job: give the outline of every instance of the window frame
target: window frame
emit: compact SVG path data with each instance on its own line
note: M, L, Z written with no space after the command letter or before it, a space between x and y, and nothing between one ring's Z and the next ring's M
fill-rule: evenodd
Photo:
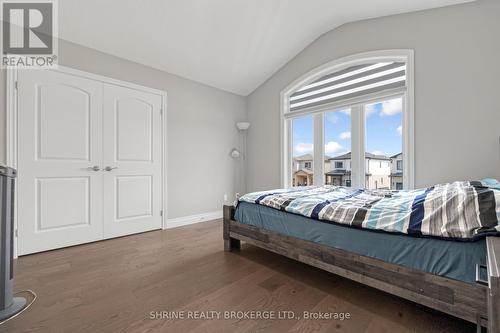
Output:
M356 187L364 187L365 181L365 163L364 158L365 148L365 116L364 105L401 97L403 108L402 123L403 183L405 189L414 189L414 51L410 49L395 49L391 50L381 50L355 54L331 61L306 73L294 81L280 93L280 136L281 140L280 149L280 179L281 187L287 188L292 186L292 163L293 159L292 152L292 119L296 117L313 114L314 124L314 142L313 161L319 161L323 163L313 163L313 185L324 185L324 112L338 110L348 107L351 107L351 124L353 136L351 138L351 169L353 173L351 184ZM385 61L406 62L406 87L398 88L358 97L294 112L290 112L289 98L295 91L327 74L347 68L358 65Z

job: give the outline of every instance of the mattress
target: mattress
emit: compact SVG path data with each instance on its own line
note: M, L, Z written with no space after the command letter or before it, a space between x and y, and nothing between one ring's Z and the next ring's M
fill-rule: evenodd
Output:
M235 213L235 221L285 235L329 246L361 255L382 260L391 263L423 271L444 277L469 283L475 284L476 264L486 264L486 243L484 238L473 242L462 242L431 238L421 238L398 234L393 234L356 228L323 222L306 217L247 202L240 202Z

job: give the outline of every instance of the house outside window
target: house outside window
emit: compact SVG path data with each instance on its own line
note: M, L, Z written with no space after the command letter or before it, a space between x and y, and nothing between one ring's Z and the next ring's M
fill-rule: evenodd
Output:
M390 157L391 161L390 163L391 167L391 171L390 178L391 189L398 190L404 189L403 188L403 155L401 152Z
M317 185L327 184L343 186L396 189L396 187L413 188L413 50L390 50L369 52L336 60L304 75L293 83L282 92L283 119L282 136L283 140L282 177L283 187L295 186L296 180L294 174L299 171L291 161L307 153L313 159L303 164L309 177L306 183ZM297 121L307 118L307 124ZM397 155L397 160L392 158Z

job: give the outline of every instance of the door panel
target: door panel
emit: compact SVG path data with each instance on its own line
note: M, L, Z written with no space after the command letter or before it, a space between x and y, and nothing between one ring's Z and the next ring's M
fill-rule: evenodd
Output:
M152 190L152 176L119 176L115 178L116 187L115 192L117 196L117 209L116 214L117 220L123 220L150 217L153 215Z
M36 112L38 136L37 155L39 160L55 159L66 160L76 160L89 161L90 115L90 96L88 92L74 87L58 84L60 85L38 85L37 94L39 100ZM70 106L72 112L67 112Z
M37 178L36 202L37 206L36 219L36 231L39 232L77 226L88 226L90 223L89 216L90 201L89 188L89 177L71 177L67 178Z
M104 136L104 166L112 169L103 172L104 176L104 238L113 237L161 228L161 178L162 149L161 138L161 96L137 90L108 84L104 84L103 116Z
M126 98L128 99L120 99L116 101L115 109L116 127L117 131L116 136L116 161L136 161L151 162L153 135L153 116L154 106L144 101ZM129 130L133 127L133 131Z
M102 165L102 111L102 83L76 76L54 71L37 70L27 71L19 71L18 78L18 208L19 254L27 254L101 239L103 234L102 209L103 173L94 171L88 167Z

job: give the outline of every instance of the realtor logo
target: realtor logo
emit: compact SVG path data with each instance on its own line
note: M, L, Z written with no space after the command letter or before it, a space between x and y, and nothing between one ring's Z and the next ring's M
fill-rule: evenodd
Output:
M27 1L1 0L2 34L2 58L1 67L32 68L52 68L56 66L57 54L57 38L56 34L57 30L56 21L57 9L55 0L36 1L36 0Z

